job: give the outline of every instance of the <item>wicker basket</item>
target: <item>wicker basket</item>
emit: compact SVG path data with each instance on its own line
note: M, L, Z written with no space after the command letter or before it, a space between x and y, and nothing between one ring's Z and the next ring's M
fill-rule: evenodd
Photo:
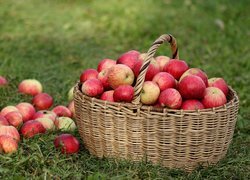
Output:
M136 82L134 99L132 103L116 103L104 101L84 95L80 90L82 85L78 82L74 89L74 96L76 115L76 121L80 135L83 140L85 146L90 153L98 157L108 157L138 161L144 159L163 166L171 168L179 168L187 171L191 171L200 165L205 166L216 163L225 156L233 135L239 106L239 101L236 92L229 86L228 102L223 106L217 108L187 111L181 110L173 110L166 108L156 108L152 106L145 106L140 103L140 94L144 80L147 68L158 47L165 42L169 42L172 50L173 58L178 58L178 51L175 39L170 35L161 35L153 44L149 50L143 64Z

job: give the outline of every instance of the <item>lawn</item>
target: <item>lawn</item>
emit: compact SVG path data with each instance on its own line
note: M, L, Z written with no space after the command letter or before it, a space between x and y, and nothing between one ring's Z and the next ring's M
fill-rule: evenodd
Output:
M31 97L18 94L17 88L22 79L33 78L37 79L44 85L44 91L52 95L56 104L68 105L67 92L75 84L83 70L89 68L95 68L100 60L106 58L116 59L121 53L133 49L143 52L147 51L153 41L161 34L170 33L176 37L179 47L181 59L185 59L191 67L201 67L210 77L218 76L224 78L238 93L240 100L240 109L233 139L226 157L214 166L198 169L189 174L179 170L172 170L142 162L136 163L111 159L99 159L89 154L82 144L80 152L76 155L67 156L54 149L53 140L59 132L51 133L30 139L25 139L21 142L17 153L10 155L0 154L0 179L24 179L28 178L47 179L176 179L250 179L250 93L250 47L249 43L250 33L250 3L246 0L227 0L209 1L203 0L199 1L191 0L164 0L160 1L148 0L109 0L105 1L97 0L87 0L83 1L77 0L18 0L0 0L0 75L6 76L10 83L8 87L0 89L0 109L8 105L14 105L22 101L30 101ZM159 49L158 54L170 55L169 46L164 46ZM76 136L80 138L78 132L74 132Z

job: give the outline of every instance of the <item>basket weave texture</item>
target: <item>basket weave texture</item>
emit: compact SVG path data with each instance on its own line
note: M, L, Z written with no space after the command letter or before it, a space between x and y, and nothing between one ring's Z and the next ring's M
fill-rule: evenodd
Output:
M209 109L186 111L188 110L174 110L166 108L158 108L151 106L145 106L140 103L140 95L147 68L158 47L165 42L169 42L172 50L173 58L178 58L178 48L174 37L170 35L161 35L153 44L149 50L141 69L135 85L135 93L133 103L118 103L105 101L84 95L81 91L81 83L77 83L74 89L74 97L76 116L75 115L79 133L83 141L86 148L92 154L98 157L108 157L138 161L145 159L155 164L159 164L169 168L177 168L192 172L198 165L207 166L216 163L225 156L233 135L239 106L239 100L235 91L229 86L228 101L224 106Z

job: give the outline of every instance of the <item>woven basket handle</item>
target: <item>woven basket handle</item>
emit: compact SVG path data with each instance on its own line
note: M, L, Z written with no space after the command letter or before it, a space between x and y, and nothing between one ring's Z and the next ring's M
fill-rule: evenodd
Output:
M172 57L173 59L177 59L179 58L178 51L177 43L175 39L172 35L168 34L163 34L165 35L161 35L152 45L149 49L147 53L143 63L140 69L139 75L138 75L135 86L134 91L134 95L132 103L135 104L139 104L140 102L140 97L142 88L145 78L146 73L149 65L154 56L156 51L159 47L162 44L167 41L168 42L170 43L172 52Z

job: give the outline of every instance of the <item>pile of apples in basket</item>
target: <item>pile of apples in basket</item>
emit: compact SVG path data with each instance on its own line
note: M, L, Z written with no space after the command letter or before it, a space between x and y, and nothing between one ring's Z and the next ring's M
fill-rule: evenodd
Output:
M146 73L144 84L143 84L140 98L140 102L145 105L149 105L157 107L166 107L172 109L194 110L217 107L227 103L228 86L224 79L220 77L212 77L209 80L205 72L198 68L190 68L184 60L172 59L166 56L158 56L151 60ZM80 82L82 83L81 90L85 95L98 98L105 101L116 102L124 102L128 103L132 102L134 94L134 88L135 82L146 55L135 50L131 50L121 55L116 61L111 59L104 59L99 62L97 69L85 69L80 76Z

